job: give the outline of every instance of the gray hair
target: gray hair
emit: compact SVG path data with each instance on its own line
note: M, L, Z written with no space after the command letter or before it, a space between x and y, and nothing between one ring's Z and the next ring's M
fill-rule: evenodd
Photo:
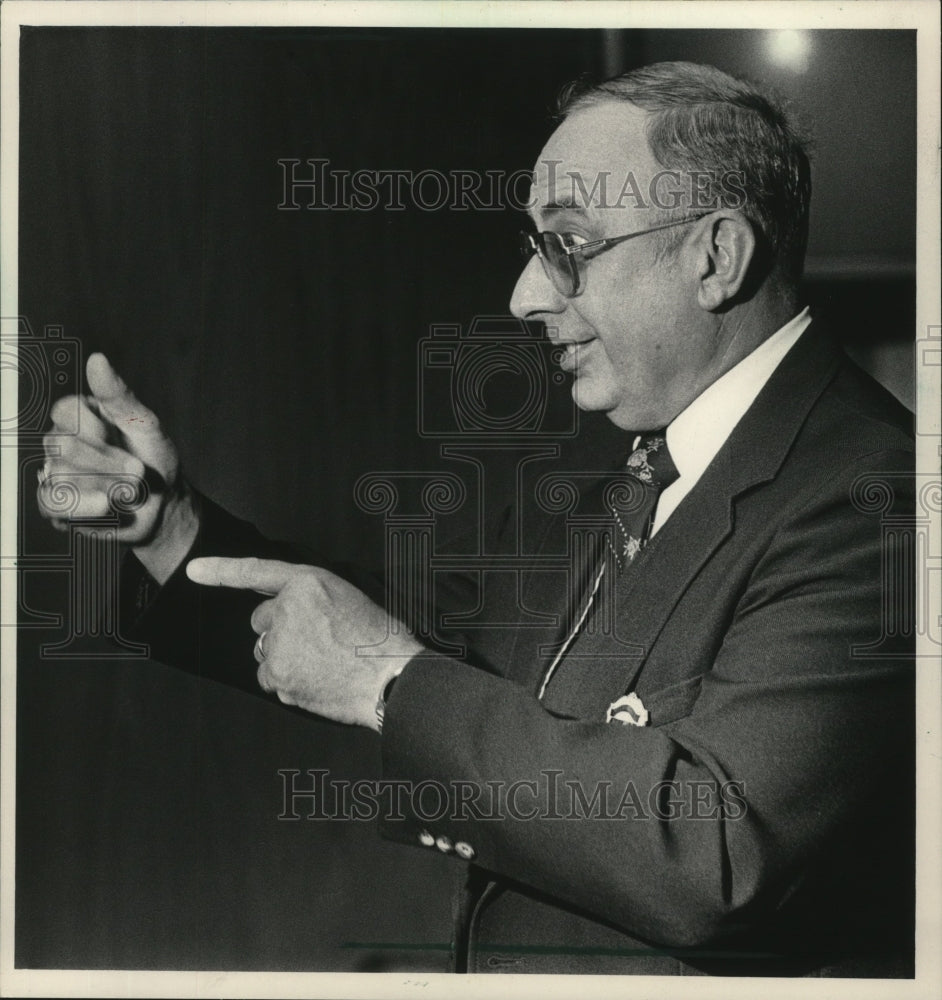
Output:
M660 164L670 170L704 171L710 177L703 190L708 205L740 207L755 229L763 273L779 266L784 276L796 282L801 274L807 242L811 187L809 143L780 102L751 84L710 66L684 62L660 62L599 83L575 81L562 90L556 106L560 120L576 111L605 102L625 101L649 112L646 131L651 151ZM746 197L738 206L730 202L731 191L719 180L736 170ZM665 246L675 245L684 235L672 229L665 234Z

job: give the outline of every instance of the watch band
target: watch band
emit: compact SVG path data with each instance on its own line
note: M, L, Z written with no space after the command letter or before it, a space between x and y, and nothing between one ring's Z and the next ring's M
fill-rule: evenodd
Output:
M378 732L382 735L385 713L386 703L390 695L392 689L399 676L399 672L390 678L384 686L377 700L375 708L375 712L378 728Z

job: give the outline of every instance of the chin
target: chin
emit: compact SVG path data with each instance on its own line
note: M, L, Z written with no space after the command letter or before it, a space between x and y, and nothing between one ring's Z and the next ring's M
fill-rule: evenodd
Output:
M623 430L635 433L643 433L663 430L670 422L655 415L640 413L627 413L613 409L608 412L608 419L616 426Z
M572 387L572 397L578 408L584 411L605 411L611 413L617 406L617 400L613 399L610 391L606 391L603 387L599 387L583 376L576 379Z
M630 407L623 404L619 405L614 404L606 409L606 415L613 424L623 430L634 432L638 432L650 430L663 426L663 423L658 422L658 417L641 407Z

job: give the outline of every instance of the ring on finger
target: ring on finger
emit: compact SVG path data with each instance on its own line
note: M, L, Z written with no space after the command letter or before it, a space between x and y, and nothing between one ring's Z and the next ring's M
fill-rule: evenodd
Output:
M260 663L264 661L267 655L265 649L265 639L269 631L263 630L259 635L256 641L254 651L255 659Z

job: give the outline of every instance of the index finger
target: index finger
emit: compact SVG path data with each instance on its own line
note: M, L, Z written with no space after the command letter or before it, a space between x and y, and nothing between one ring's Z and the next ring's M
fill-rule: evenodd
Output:
M302 566L275 560L264 560L255 558L211 557L200 557L190 561L186 567L187 576L196 583L209 586L218 586L253 590L268 596L276 596L289 580L305 570Z

